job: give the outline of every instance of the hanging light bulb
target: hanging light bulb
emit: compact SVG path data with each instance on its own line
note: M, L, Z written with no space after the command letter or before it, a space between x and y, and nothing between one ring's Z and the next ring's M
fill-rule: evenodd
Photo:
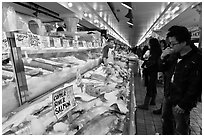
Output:
M98 24L99 21L96 19L94 21L95 24Z
M122 2L121 4L125 7L129 9L132 9L131 2Z
M88 16L90 17L88 18L92 18L92 14L90 12Z
M68 7L72 7L74 5L70 2L68 2Z
M130 25L133 25L133 22L131 18L130 19L127 23Z
M84 17L88 17L88 15L85 11L84 13Z
M176 13L180 8L181 7L177 6L171 11L174 13Z

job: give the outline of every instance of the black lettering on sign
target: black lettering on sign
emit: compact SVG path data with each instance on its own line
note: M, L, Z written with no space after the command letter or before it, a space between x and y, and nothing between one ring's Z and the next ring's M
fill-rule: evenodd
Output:
M71 101L67 102L63 104L62 104L55 108L55 114L60 114L58 113L64 112L62 111L66 109L71 105L70 102Z

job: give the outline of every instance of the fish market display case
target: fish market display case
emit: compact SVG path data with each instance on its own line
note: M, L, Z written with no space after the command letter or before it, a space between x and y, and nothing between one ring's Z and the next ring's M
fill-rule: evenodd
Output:
M92 135L90 134L110 135L135 134L135 103L134 86L132 80L133 79L131 71L129 70L127 61L121 61L122 56L113 66L112 64L105 66L101 64L101 47L84 49L75 48L69 49L35 49L31 49L19 47L14 33L8 33L7 37L11 53L10 55L11 61L2 66L4 70L8 70L15 74L15 78L2 86L2 134L26 135L38 135L36 134L51 135L55 134L72 135Z

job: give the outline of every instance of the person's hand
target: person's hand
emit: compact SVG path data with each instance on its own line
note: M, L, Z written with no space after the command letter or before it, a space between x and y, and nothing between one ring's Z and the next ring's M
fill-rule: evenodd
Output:
M180 114L184 113L184 109L180 108L177 104L174 108L175 112L179 114Z
M173 53L173 49L169 47L168 47L164 50L163 51L160 58L163 60L165 56L169 55Z

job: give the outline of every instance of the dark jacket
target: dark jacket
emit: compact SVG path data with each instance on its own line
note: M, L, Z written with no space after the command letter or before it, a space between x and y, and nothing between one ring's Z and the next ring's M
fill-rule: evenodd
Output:
M171 84L170 87L170 98L173 104L173 105L177 105L185 110L189 111L194 107L196 106L197 100L200 95L201 95L202 89L202 56L200 52L198 50L194 49L193 49L186 55L182 57L182 58L176 65L173 77L174 77L174 79Z
M164 97L168 97L170 95L169 91L170 81L171 83L171 78L175 69L175 67L177 63L178 55L176 54L172 54L170 55L165 57L163 60L159 59L158 64L158 65L160 72L163 72L164 80Z
M158 61L161 55L162 51L160 49L158 52L151 54L150 52L150 58L149 56L148 60L144 61L144 64L142 65L146 65L147 71L151 73L152 72L158 72Z

